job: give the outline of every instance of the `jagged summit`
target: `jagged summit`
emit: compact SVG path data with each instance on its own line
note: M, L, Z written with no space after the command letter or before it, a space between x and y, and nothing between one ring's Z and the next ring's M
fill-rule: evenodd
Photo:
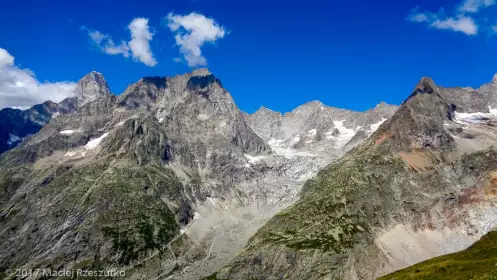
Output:
M416 86L414 92L428 93L432 93L436 91L436 85L432 78L428 77L422 77L421 79Z
M378 129L366 145L366 147L375 146L382 144L390 152L413 151L411 150L427 149L441 151L451 150L454 146L454 140L444 128L444 122L450 119L451 109L450 105L439 93L439 89L431 78L423 77L414 89L411 95L403 102L399 108L387 122Z
M325 106L321 101L317 100L313 100L308 102L307 102L299 106L292 111L293 112L301 110L314 110L318 109L320 110L325 108Z
M432 93L438 94L438 89L435 83L432 78L426 77L422 77L420 81L418 83L413 90L413 91L409 97L408 97L405 102L412 98L413 97L418 94L434 94Z
M101 73L93 71L84 76L77 82L76 95L78 105L81 106L93 100L107 97L111 95L110 89L105 79Z
M376 105L374 109L380 109L393 108L397 108L398 106L386 103L385 101L382 101Z
M281 113L268 108L264 106L260 106L258 110L253 113L254 115L267 114L276 114L281 115Z

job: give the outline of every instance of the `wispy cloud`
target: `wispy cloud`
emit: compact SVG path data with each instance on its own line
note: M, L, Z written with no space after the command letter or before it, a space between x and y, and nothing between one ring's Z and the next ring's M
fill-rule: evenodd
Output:
M476 13L480 11L481 9L489 7L496 4L496 0L466 0L461 3L461 4L458 9L460 12L467 13Z
M418 23L424 23L428 26L432 28L450 30L456 32L460 32L470 36L477 35L479 30L479 27L473 18L469 16L463 14L459 14L455 16L451 17L446 16L442 9L439 13L424 12L420 12L418 7L416 7L407 18L407 20Z
M437 19L431 23L431 26L440 29L445 29L463 33L467 35L476 35L478 32L478 27L475 22L471 17L463 16L458 16L455 18Z
M491 27L488 26L487 20L478 17L478 13L482 10L497 4L497 0L463 0L455 6L451 16L446 15L443 6L438 13L426 12L420 12L418 7L414 8L411 13L407 18L410 21L419 23L423 23L432 28L449 30L463 33L470 36L477 35L480 30L489 30L496 31L497 28ZM481 29L479 25L482 25Z
M213 43L217 40L223 38L227 33L226 29L217 23L214 19L205 17L204 15L193 12L187 15L176 15L171 13L166 17L167 21L167 25L171 31L175 34L175 38L176 44L180 47L180 51L190 67L202 66L207 64L207 59L202 54L201 48L206 42Z
M81 29L87 32L88 36L97 47L103 52L112 55L122 55L125 57L129 57L130 50L127 44L123 39L119 45L115 44L110 35L101 33L100 31L94 30L89 29L83 26Z
M73 82L41 82L37 80L33 72L28 69L22 69L14 65L14 57L6 50L0 47L0 109L5 107L26 108L50 100L54 102L59 102L68 97L71 97L75 95L76 84Z
M84 26L80 28L85 31L86 31L89 37L96 46L103 52L110 55L121 55L126 58L131 56L136 60L141 62L148 66L155 66L157 63L152 53L150 46L150 42L153 38L153 34L148 25L148 19L144 18L134 18L128 27L132 39L128 42L122 39L118 45L113 41L112 36L103 33L97 30L93 30Z

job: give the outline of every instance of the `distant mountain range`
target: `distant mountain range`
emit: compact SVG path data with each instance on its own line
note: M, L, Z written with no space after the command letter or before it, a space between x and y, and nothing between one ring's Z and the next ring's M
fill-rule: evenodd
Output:
M75 97L68 98L57 104L53 102L49 101L34 106L26 110L7 108L0 110L0 154L16 146L29 136L35 134L45 125L49 122L52 117L56 117L62 114L69 114L75 112L77 108L82 106L86 103L92 101L110 93L109 87L101 74L96 72L91 72L79 81Z
M430 78L423 78L400 107L381 103L364 113L329 107L318 101L309 102L284 115L262 107L253 114L243 113L217 78L205 68L187 74L170 77L146 77L132 84L121 95L113 95L101 73L91 72L79 81L76 96L58 104L47 102L25 111L6 109L0 111L1 144L0 170L0 277L12 268L103 269L125 270L128 279L272 279L374 279L424 260L464 249L497 226L495 202L494 176L497 171L497 152L493 147L497 142L497 79L479 89L438 87Z

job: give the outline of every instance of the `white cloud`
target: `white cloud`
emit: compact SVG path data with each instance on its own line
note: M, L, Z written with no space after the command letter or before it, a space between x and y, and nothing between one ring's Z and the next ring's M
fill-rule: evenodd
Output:
M437 19L431 23L431 26L440 29L446 29L458 32L461 32L467 35L476 35L478 32L478 27L475 22L471 17L463 16L459 16L456 18L447 18L443 20Z
M0 67L7 65L13 65L14 59L14 57L8 53L5 49L0 48Z
M427 12L419 12L419 8L415 8L408 17L407 20L414 22L421 23L426 23L430 27L438 29L442 29L449 30L457 32L461 32L467 35L476 35L479 28L474 19L468 16L464 15L458 15L455 17L449 17L445 16L442 9L438 14Z
M149 43L152 40L153 36L149 29L148 23L148 19L142 18L135 18L128 27L130 30L132 39L128 43L130 48L132 52L133 58L138 60L149 66L155 66L157 63L152 54Z
M427 13L413 13L415 14L411 14L408 19L414 22L426 22L430 21L430 15Z
M496 0L466 0L460 5L459 10L461 12L472 13L476 13L480 10L496 4Z
M227 33L224 27L220 26L214 19L205 17L204 15L193 12L184 16L171 13L167 16L169 30L170 29L175 35L175 40L177 45L180 46L180 50L184 57L190 67L202 66L207 64L207 60L202 54L201 48L205 42L213 43L217 40L223 38Z
M142 18L136 18L129 24L128 28L131 34L131 40L128 42L121 40L120 44L115 44L115 43L110 35L102 33L99 31L89 29L83 26L81 29L86 31L88 35L95 45L103 52L110 55L121 55L127 58L131 56L136 60L141 62L149 66L155 66L157 63L152 54L149 43L153 37L153 33L150 32L148 24L148 19Z
M26 108L42 103L48 100L55 102L59 102L67 98L75 95L76 84L72 82L56 82L54 83L38 81L32 71L28 69L21 69L14 65L14 57L7 52L7 50L0 48L0 109L5 107Z
M92 30L87 28L83 26L81 29L87 32L88 35L95 45L103 52L112 55L116 55L120 54L125 57L129 57L130 53L129 47L125 41L121 41L121 45L116 45L112 39L110 35L102 33L96 30Z
M120 41L122 42L118 45L115 45L115 44L112 39L108 39L107 43L104 46L103 51L108 54L112 55L116 55L120 54L124 56L125 57L129 57L129 48L126 42L124 41Z

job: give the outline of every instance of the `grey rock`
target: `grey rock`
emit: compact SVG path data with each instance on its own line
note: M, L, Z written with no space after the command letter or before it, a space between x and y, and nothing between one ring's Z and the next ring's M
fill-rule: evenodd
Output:
M78 106L82 106L86 103L93 100L110 96L110 90L105 80L101 74L96 72L91 72L78 81L78 85L76 91L76 96L64 100L57 104L50 101L47 101L42 104L35 105L29 109L25 110L7 108L0 110L0 154L8 150L13 148L23 141L28 136L35 134L55 116L56 117L62 114L69 114L75 112Z
M391 117L386 121L367 139L338 160L321 170L316 177L306 182L295 203L272 218L252 236L242 252L229 264L210 277L217 279L373 279L429 258L458 251L465 248L497 226L494 215L497 211L486 205L495 203L495 197L486 195L493 187L497 153L495 149L497 132L493 127L497 120L497 115L489 114L489 120L482 122L465 122L453 120L453 102L445 99L442 93L444 89L437 86L430 78L423 78L412 93ZM483 109L478 103L469 102L458 106L470 112ZM464 132L472 137L461 137Z
M73 268L84 263L93 268L97 261L105 266L129 269L156 256L171 274L175 267L186 266L196 258L190 259L188 254L169 254L168 246L178 246L182 251L190 239L179 232L180 227L186 227L194 218L194 209L210 201L233 201L239 207L253 202L256 196L264 195L264 189L253 189L255 185L262 188L261 175L267 168L263 165L247 168L247 155L272 156L271 148L249 128L229 94L212 74L204 70L188 74L164 78L144 78L132 85L120 96L110 95L98 74L92 73L81 81L80 86L84 93L76 98L76 111L70 114L61 114L42 127L40 131L0 157L0 182L2 193L0 204L0 242L5 251L0 257L0 268L38 266L54 268ZM191 250L203 254L202 247L192 245ZM163 271L157 267L147 272L152 275Z
M489 107L493 108L497 108L497 99L496 95L497 91L497 85L496 74L491 82L483 85L477 89L466 87L462 88L458 87L449 88L439 87L439 94L449 103L454 105L457 111L470 113L479 112L489 112Z

